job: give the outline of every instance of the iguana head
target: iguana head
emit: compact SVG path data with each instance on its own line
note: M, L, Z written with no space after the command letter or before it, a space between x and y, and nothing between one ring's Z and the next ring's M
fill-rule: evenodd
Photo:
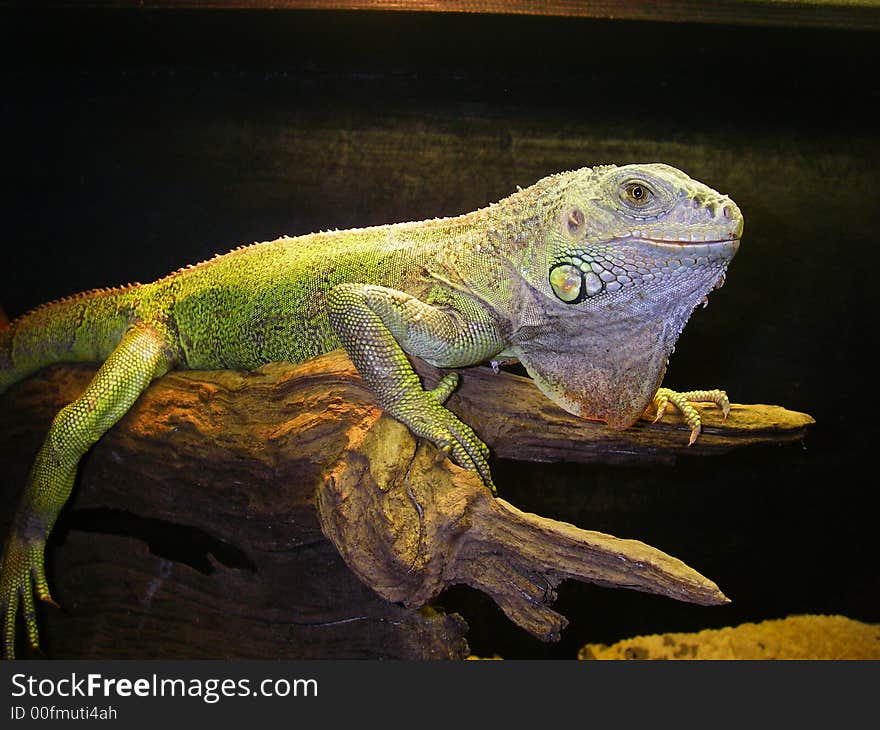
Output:
M553 208L520 268L526 290L519 293L523 304L514 319L513 349L544 393L567 410L586 417L599 418L618 428L630 425L643 413L662 378L672 348L694 308L705 300L707 293L722 284L728 264L737 251L744 224L740 210L732 200L666 164L591 167L557 176Z

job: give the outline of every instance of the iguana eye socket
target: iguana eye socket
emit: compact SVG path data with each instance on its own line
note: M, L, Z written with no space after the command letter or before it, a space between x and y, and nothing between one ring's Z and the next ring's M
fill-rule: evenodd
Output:
M624 201L631 205L638 207L645 207L654 197L654 193L645 183L638 181L633 181L626 184L623 189L623 196Z
M576 303L580 301L584 298L583 288L583 277L580 269L570 264L560 264L550 269L549 280L554 293L560 300L566 303Z

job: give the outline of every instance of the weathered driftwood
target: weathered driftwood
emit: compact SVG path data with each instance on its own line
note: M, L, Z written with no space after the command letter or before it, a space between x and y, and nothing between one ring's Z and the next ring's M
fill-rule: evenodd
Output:
M716 586L680 561L635 540L623 540L519 511L504 500L492 498L474 475L437 458L433 446L416 443L404 427L381 413L344 354L337 352L299 366L274 364L253 372L174 372L156 382L83 461L78 487L49 553L50 579L64 610L44 610L45 652L54 657L358 657L457 658L467 655L464 621L423 607L446 586L464 582L488 593L512 620L543 640L557 637L566 620L550 609L559 581L569 578L646 591L703 604L726 602ZM477 428L496 455L521 459L589 461L664 460L685 449L688 429L675 416L620 432L569 416L555 407L525 378L472 368L449 405ZM39 441L55 411L81 391L95 369L87 366L55 366L0 396L0 458L6 479L7 521ZM693 452L710 453L749 443L801 439L812 418L770 406L734 406L726 424L711 408L704 409L705 430ZM429 382L436 374L424 367L423 375Z

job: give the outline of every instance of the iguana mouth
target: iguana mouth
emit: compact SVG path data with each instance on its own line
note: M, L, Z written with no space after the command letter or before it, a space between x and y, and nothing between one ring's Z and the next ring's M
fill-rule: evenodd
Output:
M670 251L681 252L687 251L690 255L715 257L728 254L732 257L738 250L741 238L735 235L725 239L716 238L707 240L698 238L686 240L657 239L652 238L630 236L623 240L641 241L654 247Z
M741 238L732 234L729 238L720 238L704 239L699 237L699 234L693 233L686 240L682 239L670 239L654 238L635 235L631 235L618 240L638 240L662 246L674 248L680 248L695 245L706 245L739 244Z

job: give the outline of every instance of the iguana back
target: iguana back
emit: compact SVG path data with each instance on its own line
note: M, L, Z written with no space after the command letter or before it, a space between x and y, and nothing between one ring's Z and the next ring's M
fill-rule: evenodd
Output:
M326 292L343 282L386 285L422 296L432 287L424 266L440 245L456 245L456 237L470 229L468 215L460 217L289 237L243 246L200 263L182 268L155 282L88 291L45 304L14 320L0 335L0 390L53 362L103 362L116 347L127 329L137 321L160 322L167 326L176 367L195 369L251 369L268 362L283 361L297 363L341 346L340 339L328 321Z

